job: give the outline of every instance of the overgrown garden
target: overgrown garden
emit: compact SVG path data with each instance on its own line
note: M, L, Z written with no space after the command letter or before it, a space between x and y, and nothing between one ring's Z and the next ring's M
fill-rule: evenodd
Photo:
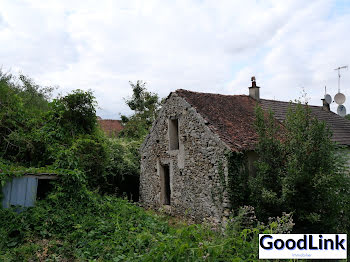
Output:
M171 218L161 213L146 211L126 199L123 193L123 182L129 177L139 177L139 156L138 149L156 116L161 104L158 96L147 91L144 82L130 83L134 95L125 101L133 112L132 116L121 116L125 127L118 137L108 139L98 127L96 115L96 100L91 91L76 90L67 95L52 98L52 88L39 86L26 76L15 77L0 72L0 179L2 187L11 177L31 173L56 173L59 178L54 184L54 188L46 199L37 201L35 206L18 212L17 207L6 209L0 208L0 261L258 261L258 234L263 232L278 233L313 231L321 232L349 232L349 176L338 156L338 148L330 140L331 133L322 123L310 117L308 110L301 106L289 112L285 126L277 125L272 115L267 116L261 109L257 108L256 128L259 135L258 152L262 156L256 164L257 172L255 177L244 176L242 162L244 158L240 155L228 154L230 174L240 179L229 179L230 198L235 205L233 211L235 215L227 223L227 228L222 229L209 224L190 224L181 219Z

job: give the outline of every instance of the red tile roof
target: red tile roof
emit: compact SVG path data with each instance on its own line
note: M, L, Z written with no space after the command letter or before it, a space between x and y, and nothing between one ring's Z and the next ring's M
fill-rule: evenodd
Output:
M219 135L220 139L228 145L233 151L251 150L255 147L258 137L253 125L255 120L255 111L256 101L250 97L245 95L224 95L208 93L198 93L180 89L175 92L182 97L197 110L198 113L208 122L208 126L217 134Z
M224 95L209 93L200 93L180 89L175 91L179 96L184 98L208 123L209 128L219 135L220 139L224 142L234 151L253 150L258 140L258 136L254 128L256 100L247 95ZM324 111L321 106L310 106L312 114L320 120L325 121L333 133L333 140L342 145L350 145L350 121L347 120L331 112ZM261 99L259 103L266 112L270 107L275 115L276 120L281 124L284 120L290 103L278 101Z
M116 136L123 128L123 126L121 124L120 120L102 119L98 119L98 122L101 128L105 133L106 135L111 136Z

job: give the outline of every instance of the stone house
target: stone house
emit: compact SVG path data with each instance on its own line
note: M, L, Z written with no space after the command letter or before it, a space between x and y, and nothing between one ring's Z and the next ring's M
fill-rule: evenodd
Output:
M193 92L181 89L171 93L167 98L140 150L141 154L140 201L146 207L155 209L162 208L175 215L184 215L193 218L198 221L205 219L215 222L221 222L229 213L229 201L227 192L222 192L222 197L216 190L223 176L227 181L228 165L225 153L229 151L244 153L247 160L246 164L250 174L254 173L253 163L257 158L254 148L258 138L253 126L255 118L254 108L258 102L264 110L271 108L275 113L276 120L283 121L286 115L289 103L279 101L260 99L259 88L252 77L252 85L249 89L249 95L225 95ZM339 143L350 148L350 121L335 114L329 110L329 105L325 104L321 106L310 106L312 112L317 118L325 121L333 131L333 139Z

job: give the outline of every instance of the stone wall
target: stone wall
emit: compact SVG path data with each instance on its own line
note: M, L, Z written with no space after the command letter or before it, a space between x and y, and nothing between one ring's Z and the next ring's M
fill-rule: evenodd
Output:
M143 205L155 209L163 207L171 212L171 214L186 216L194 219L200 221L205 218L215 222L221 221L224 212L223 207L227 206L227 199L220 183L219 173L219 169L223 170L224 174L227 174L226 160L224 153L228 149L224 143L209 129L205 120L196 111L193 107L175 93L172 93L163 106L161 111L149 134L141 148L140 200ZM179 149L175 150L169 150L169 120L178 118ZM164 172L163 165L168 165L170 172L170 188L171 192L170 201L170 205L164 205L163 199L164 189L162 187Z

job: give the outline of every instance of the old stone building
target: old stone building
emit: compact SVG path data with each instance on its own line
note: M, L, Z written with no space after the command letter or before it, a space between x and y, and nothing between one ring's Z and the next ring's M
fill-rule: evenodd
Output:
M191 217L197 220L207 219L219 222L228 214L229 200L226 192L218 192L222 179L227 179L228 165L225 153L230 151L245 153L247 161L247 168L250 173L254 172L253 162L258 158L253 148L257 141L257 135L253 127L255 117L254 108L258 102L264 110L270 108L275 112L276 121L283 121L285 117L289 103L277 101L260 99L259 90L253 78L252 85L249 89L249 95L225 95L193 92L181 89L171 93L168 97L141 148L140 200L144 206L156 209L163 208L172 213ZM317 106L311 106L312 113L318 118L326 121L334 133L333 139L343 145L350 146L350 122L329 111L327 107Z

